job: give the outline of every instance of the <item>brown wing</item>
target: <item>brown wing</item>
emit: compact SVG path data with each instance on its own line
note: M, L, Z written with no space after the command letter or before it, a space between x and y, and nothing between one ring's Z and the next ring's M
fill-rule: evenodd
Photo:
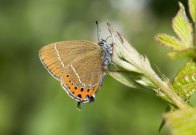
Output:
M70 63L67 67L62 77L61 83L67 93L73 98L80 102L89 102L94 99L94 97L99 87L102 83L105 74L102 69L101 49L97 49L93 51L88 53L80 57L79 57Z
M75 41L66 41L58 42L47 45L40 49L39 53L40 59L43 64L48 71L52 76L58 80L60 80L61 77L66 66L79 57L87 53L98 49L99 51L100 47L96 43L88 41L82 40L77 41L77 40Z

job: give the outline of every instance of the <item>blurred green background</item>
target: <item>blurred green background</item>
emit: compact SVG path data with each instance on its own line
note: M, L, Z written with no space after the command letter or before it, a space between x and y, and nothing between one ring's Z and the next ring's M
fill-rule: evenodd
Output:
M116 30L123 34L138 51L145 55L150 59L152 66L158 73L163 72L167 77L172 78L183 64L186 60L170 60L164 55L168 50L157 44L154 40L154 34L161 32L173 34L171 27L171 19L176 14L178 7L178 2L174 0L82 0L78 1L68 0L0 0L0 135L120 135L157 135L163 113L166 107L166 103L163 100L156 97L155 93L147 89L135 89L124 86L109 76L106 79L102 88L97 94L95 103L89 104L82 105L82 111L76 110L76 102L69 98L61 87L59 82L51 77L40 62L38 55L38 50L43 46L49 43L65 40L82 39L97 41L95 20L99 20L103 34L106 30L106 22L111 23ZM168 129L164 127L159 135L169 135Z

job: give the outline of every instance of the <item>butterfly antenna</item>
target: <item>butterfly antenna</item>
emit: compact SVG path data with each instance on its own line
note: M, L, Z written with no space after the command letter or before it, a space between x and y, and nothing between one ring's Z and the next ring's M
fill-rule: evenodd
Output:
M106 41L110 38L113 36L108 36L106 39Z
M98 42L100 42L100 31L98 23L98 21L96 21L97 29L97 34Z

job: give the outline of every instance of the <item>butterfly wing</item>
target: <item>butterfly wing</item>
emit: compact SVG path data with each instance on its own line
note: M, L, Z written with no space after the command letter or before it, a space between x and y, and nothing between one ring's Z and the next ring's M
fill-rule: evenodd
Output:
M96 50L87 53L77 58L68 65L62 77L61 83L66 92L73 98L80 102L89 102L93 101L96 93L99 89L99 88L102 83L105 76L105 73L103 72L102 65L102 52L101 48L97 49L94 49Z
M40 59L43 64L48 71L55 79L60 80L64 70L66 66L79 57L87 53L98 49L99 51L100 47L97 44L93 42L80 40L79 41L75 40L77 41L66 41L58 42L47 45L40 49L39 53Z

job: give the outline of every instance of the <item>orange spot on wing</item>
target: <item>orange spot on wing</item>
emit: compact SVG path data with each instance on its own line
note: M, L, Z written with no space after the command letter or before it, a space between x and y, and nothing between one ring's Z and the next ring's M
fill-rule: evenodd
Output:
M83 90L85 91L81 92L82 100L85 100L86 96L90 94L86 91L88 90Z

